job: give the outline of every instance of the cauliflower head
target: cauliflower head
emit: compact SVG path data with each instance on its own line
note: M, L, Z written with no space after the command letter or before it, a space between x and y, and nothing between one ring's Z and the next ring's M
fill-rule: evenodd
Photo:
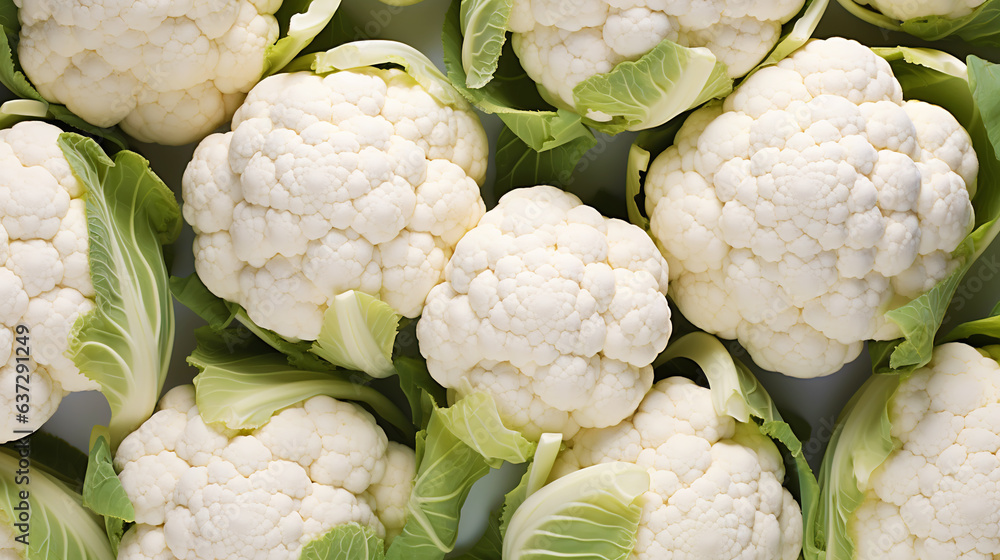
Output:
M0 422L0 439L7 441L20 438L13 430L37 430L56 410L62 398L69 392L97 390L99 385L85 376L65 353L69 345L68 337L77 318L93 309L95 292L90 278L88 230L84 199L85 188L75 177L57 142L62 130L52 125L37 121L26 121L0 131L0 196L2 211L0 218L0 345L0 394L5 407L13 413L16 403L24 402L16 394L30 395L30 410L27 423L16 422L14 413L2 415ZM28 392L17 389L18 385L27 386Z
M575 107L573 90L579 83L592 76L609 72L622 62L637 60L666 39L685 47L706 47L726 66L730 79L743 76L759 63L778 42L782 24L793 18L803 6L805 0L777 0L766 2L752 2L741 0L699 0L695 2L665 0L515 0L508 26L513 33L512 45L526 73L539 85L551 102L569 108Z
M605 218L574 196L549 185L511 191L459 242L445 272L445 282L430 291L416 333L430 373L441 385L457 391L458 398L478 391L493 396L506 425L536 439L544 432L558 432L569 438L580 428L613 426L632 413L652 383L652 361L664 349L672 329L666 295L668 267L650 238L640 229L625 222Z
M859 5L869 5L887 16L903 21L921 17L938 16L950 19L960 18L969 15L987 0L866 0L856 0Z
M371 67L319 75L308 72L278 74L259 82L236 113L229 133L210 135L199 145L183 176L184 215L195 231L195 270L213 294L244 306L253 322L288 338L314 340L320 332L324 313L335 296L354 289L379 298L405 317L419 316L428 291L442 280L444 268L458 239L477 223L486 210L479 189L486 172L488 146L483 127L468 105L453 106L440 102L404 71Z
M43 98L66 105L72 112L96 126L107 127L119 124L124 131L140 141L179 145L198 140L228 120L251 87L261 78L267 49L278 39L279 26L274 14L282 4L281 0L217 0L147 1L109 0L93 3L63 3L46 0L15 0L21 25L18 55L24 71Z
M969 135L946 109L920 101L903 101L901 88L886 61L853 40L814 40L788 58L753 75L721 104L707 106L690 115L671 146L652 163L644 186L651 229L671 266L671 293L681 312L697 326L726 338L738 338L760 366L799 378L831 374L860 353L864 340L900 337L899 328L882 314L927 291L960 264L950 255L973 228L974 218L970 197L979 170Z
M889 401L887 410L895 449L870 477L863 501L848 522L848 533L855 545L855 558L860 559L899 559L926 560L944 558L959 560L990 560L1000 555L1000 486L997 482L1000 462L1000 364L970 346L960 343L949 343L936 348L931 362L904 380Z
M602 429L581 429L557 459L552 475L553 479L593 465L618 461L633 463L646 469L650 476L650 488L637 502L642 508L632 560L679 558L694 560L722 560L742 558L798 559L803 539L803 524L799 505L783 486L784 466L778 448L752 423L740 423L726 415L719 415L713 407L711 391L679 376L656 382L633 416L615 426Z
M278 412L264 425L252 431L233 431L205 423L199 414L192 385L175 388L162 398L160 410L121 443L114 460L120 480L135 509L136 524L122 539L118 560L206 560L224 558L247 560L298 559L302 547L340 525L354 522L369 527L388 542L401 532L415 471L414 451L388 440L369 413L357 405L320 395Z

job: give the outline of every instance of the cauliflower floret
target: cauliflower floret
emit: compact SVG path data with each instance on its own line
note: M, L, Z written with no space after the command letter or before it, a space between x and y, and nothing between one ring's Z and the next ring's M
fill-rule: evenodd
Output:
M645 185L651 228L670 262L672 295L683 314L701 328L727 338L738 338L759 365L797 378L831 374L858 355L865 340L901 337L898 327L884 318L884 312L925 292L960 264L949 255L973 228L974 216L967 185L974 184L979 165L968 134L945 109L918 101L903 102L901 89L886 61L858 43L842 39L814 40L787 59L752 76L724 102L695 111L680 130L674 145L652 162Z
M243 305L253 321L286 337L313 341L318 336L325 311L337 295L354 289L378 297L408 318L420 315L427 292L442 280L444 268L458 239L478 222L486 209L478 189L485 176L488 149L484 130L471 108L442 105L404 71L367 68L319 76L308 72L280 74L265 79L253 89L234 117L231 133L210 135L199 145L183 177L184 215L195 231L195 268L205 285L218 296Z
M991 559L1000 553L1000 488L996 482L1000 464L1000 365L971 347L961 343L949 343L936 348L932 360L901 383L888 406L892 437L899 445L870 477L864 500L849 522L848 532L856 547L858 560L881 558L923 560L946 558L958 560Z
M782 484L785 472L777 447L752 424L738 424L729 416L716 414L709 391L684 378L672 377L656 383L632 417L609 429L582 429L560 455L552 471L555 477L597 464L619 461L638 464L650 474L650 489L638 499L642 508L636 544L630 557L636 560L679 558L694 560L722 560L744 558L795 560L802 547L802 519L800 508Z
M701 0L694 2L669 0L517 0L509 24L513 33L512 46L526 72L555 103L571 109L575 106L573 90L579 83L592 76L609 72L622 62L638 60L665 39L686 47L707 47L727 66L729 77L736 78L744 75L760 62L778 41L781 25L797 15L805 0L778 0L770 2L748 2L744 0Z
M120 124L123 130L140 141L179 145L198 140L228 120L263 71L266 49L277 40L279 29L274 14L282 2L227 1L221 0L175 2L110 0L96 4L88 3L59 4L43 0L15 0L21 25L18 56L26 74L44 98L62 104L91 124L104 127Z
M975 9L984 4L986 0L859 0L855 0L858 4L869 5L890 17L902 21L923 17L938 16L949 19L957 19L971 14Z
M13 414L4 415L0 423L0 441L16 440L14 430L37 430L55 411L66 392L97 390L99 385L83 375L72 361L63 355L68 347L68 337L76 319L94 308L94 290L90 280L87 226L83 199L84 187L73 176L57 141L62 130L42 122L28 121L0 131L0 196L4 210L0 220L0 385L9 409L14 410L14 395L26 392L17 389L17 385L26 386L32 400L27 422L19 422Z
M190 560L235 557L250 560L298 559L302 547L340 525L353 522L368 526L380 536L390 538L400 531L415 472L414 451L389 441L370 414L358 405L318 396L278 412L264 426L246 433L223 429L203 423L195 403L193 386L181 386L166 393L157 413L123 441L114 459L120 480L136 511L136 524L123 538L118 559Z
M445 270L445 282L430 291L416 332L431 375L442 385L456 390L459 397L483 390L493 396L506 423L536 439L542 432L559 432L569 438L581 427L607 427L630 415L652 383L651 362L665 346L671 331L670 314L666 299L667 265L643 230L619 220L607 219L572 195L548 185L511 191L459 242Z

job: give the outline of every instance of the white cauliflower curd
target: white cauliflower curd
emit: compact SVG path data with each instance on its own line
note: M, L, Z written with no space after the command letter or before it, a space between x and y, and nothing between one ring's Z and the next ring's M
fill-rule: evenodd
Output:
M1000 364L967 345L954 343L937 347L931 362L904 381L889 402L888 411L892 437L899 445L871 476L864 500L849 522L848 529L855 546L857 560L906 558L916 560L991 560L1000 554L1000 488L997 483L1000 461Z
M235 431L206 424L199 415L192 386L182 386L169 391L160 404L160 410L121 443L114 461L124 488L135 509L136 524L124 535L117 560L211 560L218 559L263 560L297 560L303 547L339 525L354 523L369 527L390 542L402 529L415 470L414 451L388 440L371 415L357 405L319 395L275 414L266 424L252 431Z
M140 141L177 145L199 140L226 121L264 71L268 50L279 37L279 25L275 15L283 0L149 0L134 2L126 0L105 0L94 2L54 2L50 0L14 0L21 25L18 57L27 77L46 100L66 105L69 110L95 126L108 127L119 124L124 131ZM332 17L332 7L325 19Z
M645 397L634 415L616 426L602 429L581 429L557 459L552 475L554 479L593 465L618 461L635 464L648 470L651 488L637 499L642 510L631 560L683 559L688 560L722 560L739 559L794 560L799 557L804 533L800 506L782 484L785 473L781 456L775 444L752 422L742 423L716 412L709 389L703 388L684 378L674 377L658 382Z
M183 177L184 216L197 234L194 244L195 268L203 283L218 296L243 306L254 323L292 339L315 340L320 332L325 312L336 296L352 289L375 296L406 317L420 315L426 294L443 279L445 265L459 239L477 223L486 210L478 187L485 177L488 147L480 121L465 102L446 104L402 70L366 67L320 75L305 71L271 76L256 86L235 115L230 133L210 135L199 146Z
M664 349L672 329L666 297L668 267L650 238L639 228L619 220L607 219L575 197L552 186L541 186L511 191L459 242L445 271L445 282L430 291L416 332L430 373L443 386L457 390L457 398L481 391L493 396L505 424L536 440L542 432L558 432L569 438L581 428L613 426L632 413L652 383L652 361Z
M979 164L969 135L946 109L920 101L904 101L901 88L885 59L852 40L814 40L786 59L751 76L723 103L706 106L689 116L673 144L652 163L645 183L647 211L653 236L658 240L670 265L672 296L683 314L700 328L741 342L760 366L798 378L831 374L858 355L866 339L886 340L900 336L899 327L885 318L884 313L927 291L960 264L951 254L973 228L974 218L970 197L974 191Z
M666 39L686 47L706 47L726 66L730 79L743 76L758 64L778 42L782 24L796 16L803 6L803 0L778 0L763 2L740 0L699 0L695 2L668 0L516 0L512 9L509 24L514 50L527 74L540 85L551 102L570 108L576 105L573 90L579 83L592 76L609 72L622 62L637 60Z
M0 220L0 379L0 398L9 413L0 415L0 440L9 441L20 437L13 430L36 430L54 413L63 397L69 392L99 389L98 383L87 378L64 353L68 347L68 337L76 319L94 308L94 289L90 279L88 230L84 198L85 188L75 177L57 142L62 131L55 126L37 121L26 121L0 131ZM23 395L30 397L28 421L21 424L14 413L16 404L25 402ZM19 384L28 390L17 390Z

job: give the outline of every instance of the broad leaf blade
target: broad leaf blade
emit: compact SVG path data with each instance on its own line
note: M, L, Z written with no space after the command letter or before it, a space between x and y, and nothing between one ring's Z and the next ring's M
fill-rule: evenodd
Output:
M491 81L498 67L508 28L508 23L513 5L513 0L463 0L461 4L461 20L463 33L462 54L461 58L463 67L467 76L465 83L467 87L475 89L481 88Z
M304 547L298 560L382 560L385 556L383 542L371 528L353 523L338 526L321 537L311 542Z
M560 557L571 557L583 560L626 560L634 549L641 508L635 501L649 489L650 478L645 469L631 463L604 463L574 472L551 483L527 499L517 510L510 522L503 545L503 558L507 560L521 560Z
M665 40L635 62L628 61L618 64L611 72L590 77L573 88L574 100L578 112L590 119L589 124L606 133L613 134L626 130L642 130L662 125L674 117L711 99L724 97L732 91L733 83L727 76L727 69L707 48L688 48ZM604 114L611 119L606 122L594 114Z
M19 481L16 475L19 468L20 452L3 447L0 451L0 522L10 524L15 537L26 532L27 547L16 548L13 556L33 560L47 560L57 558L71 558L75 560L113 560L114 555L100 520L81 505L80 495L55 478L50 477L43 468L31 470L29 482ZM12 524L23 521L18 515L26 512L26 507L30 509L30 519L24 520L25 525L21 527ZM22 500L20 493L26 491L30 494L27 500ZM25 440L30 447L30 438Z
M132 152L120 151L112 162L94 141L75 134L63 133L59 139L59 145L77 179L85 186L91 279L96 293L94 310L80 317L73 328L67 353L86 376L99 384L111 407L110 442L113 448L151 415L165 380L174 338L174 316L162 246L173 242L181 231L180 211L173 194L150 169L147 161Z
M348 372L317 372L301 370L289 366L285 356L273 352L261 353L260 347L234 348L228 344L223 334L205 328L196 332L198 346L188 359L188 363L198 368L200 373L194 380L198 408L203 419L210 423L218 422L233 430L255 429L267 423L276 412L319 395L324 395L340 400L350 400L367 404L382 418L397 428L409 438L413 437L413 428L408 418L386 397L372 388L361 384L368 379L360 374Z
M542 152L535 151L529 146L508 127L504 126L501 130L496 146L496 159L498 172L494 185L494 191L497 198L515 188L539 185L553 185L565 188L571 187L573 171L585 154L597 144L596 138L585 128L574 129L580 136L553 148Z

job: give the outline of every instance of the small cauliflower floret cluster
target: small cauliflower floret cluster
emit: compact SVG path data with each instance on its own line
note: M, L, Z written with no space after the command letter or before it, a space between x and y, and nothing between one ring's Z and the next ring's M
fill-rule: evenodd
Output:
M445 282L431 290L416 332L431 375L445 387L457 390L458 397L481 391L492 395L507 425L534 439L544 432L558 432L569 438L581 427L604 427L616 424L633 412L652 383L651 363L665 347L671 331L670 314L666 299L668 267L650 238L641 229L620 220L607 219L572 195L549 185L511 191L459 243L445 271Z
M713 407L710 390L697 386L688 379L675 377L658 382L645 397L634 416L611 428L581 430L555 463L552 477L556 478L593 465L618 461L633 463L648 470L651 488L638 499L642 509L632 560L683 558L689 560L723 560L743 558L765 558L771 560L796 560L801 549L803 534L802 516L798 504L782 485L785 470L778 448L752 423L738 423L728 415L719 415Z
M938 16L950 19L960 18L969 15L987 0L856 0L858 4L871 6L886 15L901 21L930 16Z
M843 39L814 40L790 57L753 75L721 105L711 105L692 114L678 133L676 143L653 162L645 184L651 228L670 262L672 295L683 314L701 328L728 338L738 338L760 366L799 378L831 374L859 354L864 340L900 337L898 327L884 318L884 312L927 291L959 265L950 254L972 229L974 218L970 197L979 170L969 134L941 107L918 101L904 102L899 84L886 61L858 43Z
M514 49L528 75L569 108L575 105L573 90L579 83L592 76L609 72L622 62L637 60L666 39L686 47L707 47L728 69L728 75L733 78L744 75L760 62L777 43L782 25L796 15L803 6L804 0L777 0L762 2L739 0L703 0L696 2L668 0L516 0L511 13L510 27Z
M108 127L119 123L124 131L141 141L178 145L198 140L228 120L245 95L261 76L267 48L277 40L279 29L274 14L282 0L208 0L154 1L109 0L101 2L63 3L46 0L16 0L21 26L18 56L26 74L43 98L66 105L72 112L96 126Z
M219 558L239 558L245 560L297 560L303 547L341 524L357 523L371 528L388 542L401 532L415 472L415 456L411 449L389 441L370 414L357 405L319 395L279 412L260 428L247 432L236 432L206 424L199 415L192 385L175 388L163 396L159 411L121 443L114 461L122 484L135 509L136 524L122 539L118 560L209 560Z
M196 272L208 288L219 297L241 304L255 323L290 338L314 340L318 335L326 309L335 296L354 289L378 297L406 317L418 316L428 291L439 282L456 241L476 224L486 210L478 188L486 172L488 145L481 124L468 106L455 108L439 102L404 71L366 68L321 76L306 72L274 75L259 83L235 115L231 133L211 135L200 144L183 177L184 215L197 234L194 245Z
M63 355L68 347L68 338L76 319L94 308L94 294L89 267L89 243L83 185L75 178L57 142L62 130L43 122L28 121L0 131L0 200L4 209L0 216L0 373L0 395L10 413L0 418L0 441L16 440L13 429L35 430L53 414L65 393L99 389L98 385L83 375L72 360ZM31 400L27 423L15 423L15 397L17 385L28 386ZM30 375L18 375L18 363L25 364Z
M892 437L898 447L871 476L864 500L847 526L859 560L887 559L928 560L945 558L953 560L992 560L1000 555L1000 385L1000 364L966 344L950 343L936 348L931 362L904 380L890 401L888 410Z

